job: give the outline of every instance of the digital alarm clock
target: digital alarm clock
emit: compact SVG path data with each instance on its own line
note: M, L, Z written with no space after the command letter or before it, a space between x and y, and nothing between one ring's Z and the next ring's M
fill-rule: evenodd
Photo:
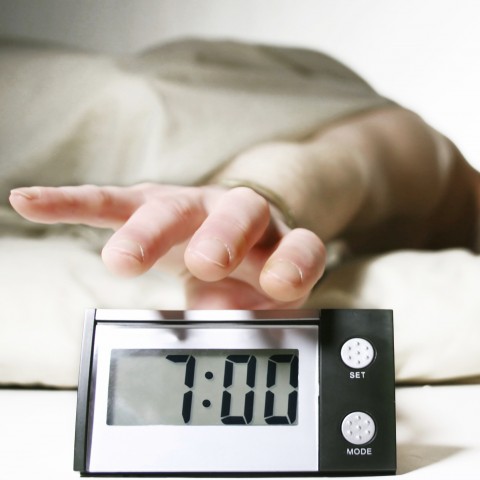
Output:
M395 398L392 312L387 310L303 310L257 311L215 310L191 311L113 310L99 309L86 312L78 390L74 459L74 469L85 475L226 476L297 476L394 474L396 467Z

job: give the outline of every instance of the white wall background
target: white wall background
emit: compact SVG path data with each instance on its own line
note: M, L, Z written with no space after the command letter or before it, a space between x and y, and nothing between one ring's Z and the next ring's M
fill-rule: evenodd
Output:
M165 40L181 36L225 37L316 48L336 56L360 73L384 94L419 113L428 121L455 141L473 165L480 169L480 2L476 0L0 0L0 35L55 41L114 54L134 52Z

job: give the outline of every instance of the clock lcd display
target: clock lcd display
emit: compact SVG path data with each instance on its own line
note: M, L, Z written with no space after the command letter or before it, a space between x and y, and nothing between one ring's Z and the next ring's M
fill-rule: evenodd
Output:
M236 425L240 426L297 425L299 354L297 349L255 349L251 350L229 349L113 349L110 358L107 417L107 424L112 426L177 425L191 426L200 425Z

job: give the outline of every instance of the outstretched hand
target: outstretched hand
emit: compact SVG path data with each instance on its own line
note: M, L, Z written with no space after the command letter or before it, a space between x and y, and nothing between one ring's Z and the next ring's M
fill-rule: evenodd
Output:
M107 267L116 274L127 276L140 275L155 266L173 271L184 278L188 308L234 308L257 309L298 307L305 301L313 287L323 273L325 261L325 249L319 238L308 229L289 229L274 212L266 200L251 189L242 187L226 190L217 186L187 187L151 184L143 184L130 187L100 187L88 185L73 187L32 187L12 190L10 201L15 210L24 217L34 222L83 224L103 228L113 228L115 232L103 248L102 257Z

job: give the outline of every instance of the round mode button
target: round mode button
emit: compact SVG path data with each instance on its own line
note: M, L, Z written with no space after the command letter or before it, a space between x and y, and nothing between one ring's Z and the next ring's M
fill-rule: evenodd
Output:
M376 429L375 423L371 416L363 412L358 411L348 414L343 420L341 428L342 433L345 439L352 444L357 445L363 445L369 443L374 437Z

